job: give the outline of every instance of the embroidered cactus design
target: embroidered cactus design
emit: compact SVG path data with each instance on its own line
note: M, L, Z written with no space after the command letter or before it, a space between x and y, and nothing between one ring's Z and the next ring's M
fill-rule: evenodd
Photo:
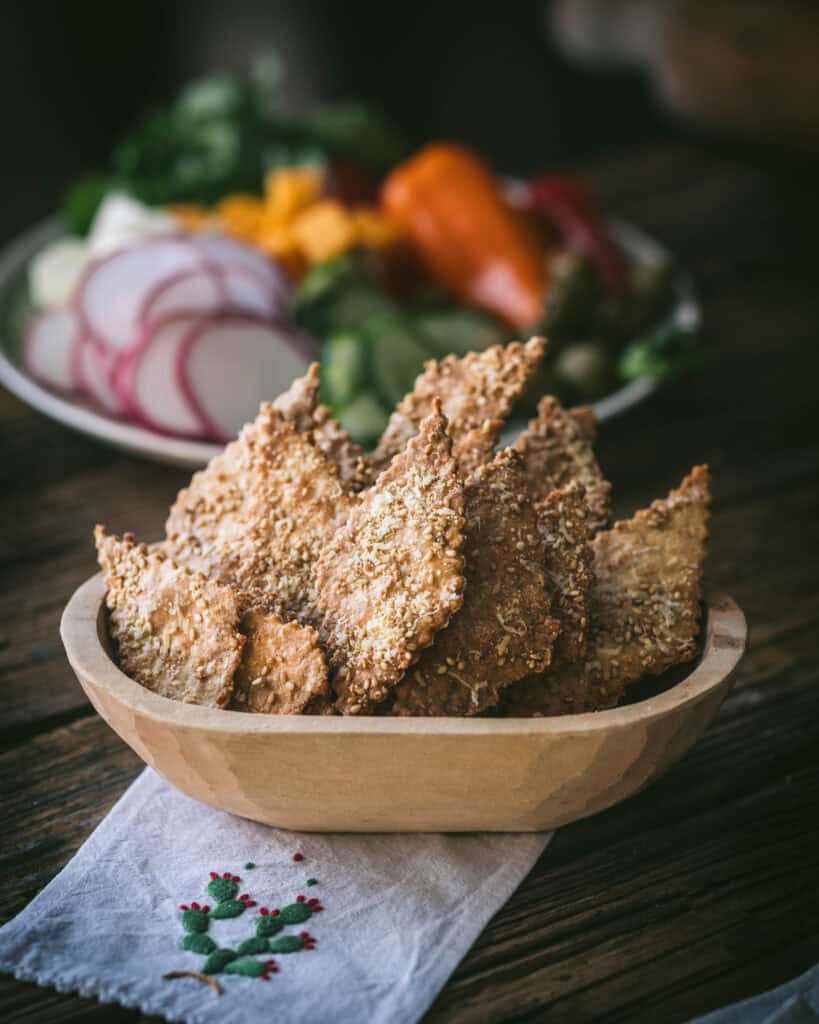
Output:
M207 931L209 923L208 914L210 908L206 905L202 908L197 902L193 902L189 907L183 904L179 906L183 913L181 919L183 928L188 932L197 932L201 933Z
M285 926L285 922L278 917L269 915L265 916L259 916L256 921L256 935L263 938L269 938L279 933Z
M210 873L211 880L208 884L207 889L209 895L219 903L234 900L239 891L239 883L241 880L238 876L234 876L229 873L220 876L214 872Z
M281 954L287 954L301 951L302 949L309 950L315 948L315 939L306 931L296 935L284 935L277 939L270 940L268 945L270 953Z
M258 978L261 980L269 980L269 973L275 973L279 970L275 960L261 961L250 958L243 958L232 961L226 965L225 970L228 973L241 975Z
M237 917L258 905L248 893L239 893L241 878L229 872L211 872L206 888L208 894L215 902L213 907L193 901L189 904L180 904L181 922L184 934L180 945L185 951L206 956L199 980L221 972L266 980L279 969L274 959L255 959L262 954L287 954L313 950L317 941L307 930L296 934L280 934L287 926L301 924L324 909L319 899L297 895L294 901L280 908L260 907L254 925L254 933L241 941L234 948L219 947L214 938L207 934L211 921ZM196 972L171 972L167 976L186 976Z
M211 937L203 933L194 933L186 934L182 941L182 949L199 954L208 955L217 949L217 944Z
M214 974L224 970L226 966L238 956L237 952L229 948L218 948L208 956L203 967L203 973L208 974Z

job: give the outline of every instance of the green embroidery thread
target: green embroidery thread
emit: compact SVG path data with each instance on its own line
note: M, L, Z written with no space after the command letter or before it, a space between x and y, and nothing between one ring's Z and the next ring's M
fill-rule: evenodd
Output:
M317 940L306 930L297 934L279 935L288 925L302 924L324 909L319 899L298 895L294 902L279 908L260 907L255 922L254 933L238 943L236 949L218 946L215 940L207 933L211 920L234 918L257 905L248 893L239 893L240 876L226 872L221 875L213 871L205 889L216 904L212 907L194 901L189 904L180 904L180 919L184 933L181 943L182 950L207 957L200 972L171 972L164 977L196 976L203 981L212 975L223 972L267 981L279 969L274 959L255 959L262 954L290 954L314 949ZM309 879L307 885L316 884L316 879Z
M182 947L184 950L200 954L207 955L217 949L217 944L211 937L203 933L189 933L184 936L182 943Z
M237 947L237 953L242 956L259 954L269 952L269 940L262 936L256 935L243 940Z
M238 954L233 950L229 948L221 948L216 950L207 957L203 967L203 973L208 974L220 973L231 961L237 958Z

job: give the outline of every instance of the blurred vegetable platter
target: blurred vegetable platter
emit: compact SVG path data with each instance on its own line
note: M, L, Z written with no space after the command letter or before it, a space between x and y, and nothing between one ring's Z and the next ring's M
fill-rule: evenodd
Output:
M623 250L577 179L549 174L524 183L497 178L479 156L457 145L434 143L414 152L381 116L360 106L328 106L299 117L285 116L278 107L279 62L271 57L257 63L246 77L220 76L189 86L170 106L151 115L115 149L107 173L82 180L71 189L62 212L68 235L34 258L29 276L33 316L25 349L28 371L53 390L76 394L108 415L137 421L160 432L204 440L221 440L249 418L259 397L280 392L311 357L320 358L322 398L358 442L372 444L427 359L473 351L537 332L549 337L549 357L527 400L550 390L569 401L594 401L632 379L662 380L697 366L701 356L692 325L673 315L675 269L666 257L637 259ZM126 292L132 304L125 316L121 299Z

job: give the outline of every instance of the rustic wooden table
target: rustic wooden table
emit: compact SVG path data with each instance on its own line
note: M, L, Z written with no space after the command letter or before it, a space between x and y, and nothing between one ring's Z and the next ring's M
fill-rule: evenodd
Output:
M702 742L658 784L617 808L560 830L527 880L489 926L441 993L429 1017L436 1022L539 1021L680 1021L792 978L819 959L819 589L819 290L815 284L819 207L814 174L760 166L682 146L655 148L598 165L587 176L609 207L665 241L694 272L703 293L713 364L701 378L672 387L643 408L604 428L599 455L615 486L617 512L626 514L663 492L695 461L710 462L716 482L709 577L744 607L751 627L750 649L720 717ZM123 456L52 424L4 394L0 397L0 667L4 686L0 763L2 872L0 919L14 915L60 870L143 766L90 709L63 656L57 629L61 611L73 588L94 570L90 527L97 521L153 538L185 474ZM139 1014L1 978L0 1020L136 1021Z

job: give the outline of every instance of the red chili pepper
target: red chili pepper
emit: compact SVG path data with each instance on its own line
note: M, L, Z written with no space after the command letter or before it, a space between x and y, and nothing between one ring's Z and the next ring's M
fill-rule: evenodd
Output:
M565 175L544 175L528 181L528 209L545 217L562 235L567 243L581 251L593 262L605 284L614 291L623 291L627 285L625 268L620 254L610 237L602 220L585 188L578 179Z

